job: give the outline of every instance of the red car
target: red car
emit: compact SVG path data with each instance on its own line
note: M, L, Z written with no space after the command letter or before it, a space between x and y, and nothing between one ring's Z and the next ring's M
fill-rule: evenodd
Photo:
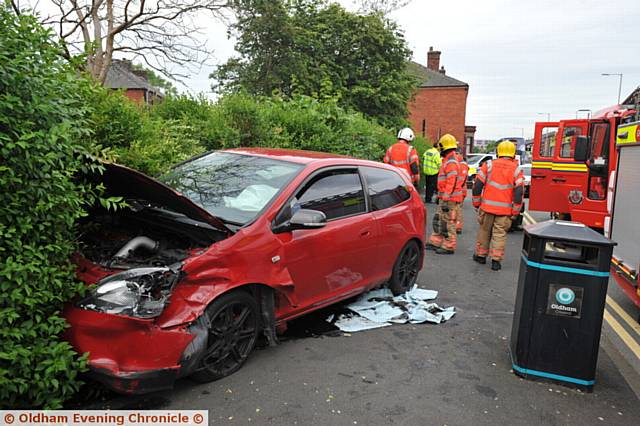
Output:
M190 376L199 381L210 381L232 374L243 365L260 336L275 346L278 332L284 331L289 320L385 284L398 294L412 287L423 264L425 207L407 176L392 167L380 163L321 153L270 149L241 149L208 153L178 165L158 181L133 170L110 163L101 179L109 196L124 196L127 206L114 211L96 207L83 225L83 250L75 258L80 279L97 287L64 311L70 325L66 337L79 353L89 352L90 375L116 391L126 393L144 393L171 387L177 378Z

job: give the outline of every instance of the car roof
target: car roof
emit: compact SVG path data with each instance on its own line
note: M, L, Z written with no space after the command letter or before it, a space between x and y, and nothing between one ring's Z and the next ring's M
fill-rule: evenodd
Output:
M223 150L227 152L269 158L303 164L322 163L341 165L346 165L350 164L354 165L383 166L386 168L392 167L379 162L371 161L338 154L301 150L296 150L273 148L238 148Z

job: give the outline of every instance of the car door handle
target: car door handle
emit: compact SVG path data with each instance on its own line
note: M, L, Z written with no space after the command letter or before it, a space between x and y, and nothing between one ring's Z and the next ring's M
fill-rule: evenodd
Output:
M370 235L371 235L371 234L370 230L363 230L362 232L361 230L360 236L362 237L366 237Z
M533 175L532 178L535 179L543 179L547 177L548 176L542 175Z
M564 178L553 178L552 181L555 182L566 182L566 179Z

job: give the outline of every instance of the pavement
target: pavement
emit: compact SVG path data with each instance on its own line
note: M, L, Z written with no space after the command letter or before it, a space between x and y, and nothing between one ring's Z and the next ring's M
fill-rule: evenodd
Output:
M427 251L425 266L418 279L421 288L439 290L438 305L456 307L458 314L445 324L399 325L347 335L333 333L319 337L291 338L278 346L255 351L242 369L231 376L208 384L198 384L187 379L179 381L174 390L137 397L120 397L108 403L112 409L208 409L210 424L315 425L617 425L637 424L640 417L640 401L637 394L640 359L608 320L604 326L594 392L588 393L558 384L524 380L512 374L508 349L523 233L509 234L503 271L492 272L489 265L479 265L471 261L477 225L468 199L465 207L466 227L454 256L439 256ZM608 313L635 340L640 334L609 302ZM629 317L636 318L638 313L610 283L610 296ZM298 329L314 328L321 317L315 315ZM544 214L530 214L528 221L545 219ZM435 205L428 205L431 214Z

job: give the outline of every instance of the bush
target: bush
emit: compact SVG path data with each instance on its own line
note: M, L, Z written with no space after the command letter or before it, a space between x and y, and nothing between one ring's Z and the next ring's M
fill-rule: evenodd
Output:
M163 173L172 165L190 158L206 150L192 136L193 129L189 126L178 121L172 120L163 121L159 120L149 120L145 125L142 138L132 142L128 148L115 151L119 161L133 168L150 175L157 175Z
M0 156L0 287L0 408L61 407L63 401L75 393L79 386L78 374L85 368L85 357L79 357L61 336L66 326L61 314L64 303L83 290L83 286L74 280L74 269L69 260L74 250L74 222L84 214L83 207L92 197L91 189L77 182L74 177L86 167L89 133L86 117L90 111L84 99L92 95L92 87L69 66L61 62L58 48L51 41L50 35L31 16L16 16L0 5Z
M381 160L387 147L394 142L393 133L359 113L344 110L333 100L318 100L304 96L297 96L291 99L254 97L246 94L234 94L222 98L215 104L201 97L196 98L185 96L168 98L157 106L151 107L148 113L139 107L133 106L138 113L137 123L138 129L128 133L136 135L136 140L122 138L118 141L112 141L104 137L98 138L95 143L115 147L120 161L124 164L150 174L159 174L167 170L171 165L207 150L244 147L267 147L312 150L342 154L373 160ZM125 119L134 122L125 114L108 114L114 120ZM123 128L125 124L111 123L111 128ZM129 108L115 107L113 111L129 111ZM96 121L101 123L110 121L99 117ZM98 111L103 114L108 109L100 107ZM119 102L131 103L120 98ZM97 136L104 133L96 131Z

